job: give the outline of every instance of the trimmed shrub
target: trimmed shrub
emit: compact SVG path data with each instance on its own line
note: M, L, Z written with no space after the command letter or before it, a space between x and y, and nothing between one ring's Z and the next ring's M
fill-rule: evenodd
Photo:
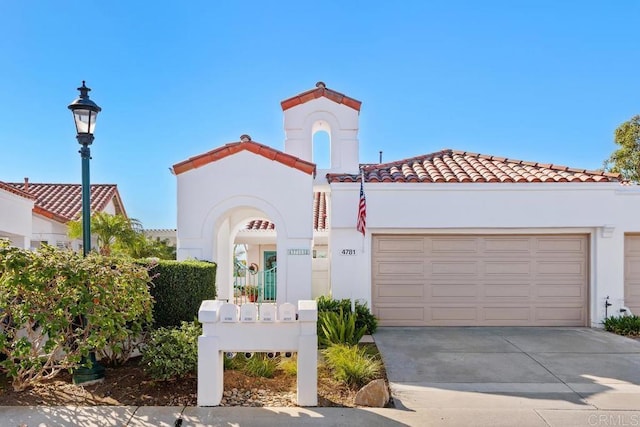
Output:
M367 353L367 350L356 345L335 344L322 351L326 364L332 372L335 379L351 387L359 387L363 386L375 378L380 374L382 366L381 362Z
M605 330L612 332L616 334L628 336L640 336L640 316L635 315L631 316L626 316L616 317L612 316L604 320L604 326Z
M318 344L322 347L326 347L335 344L341 344L356 345L360 340L366 331L366 326L356 327L356 321L357 315L351 312L343 313L341 307L338 313L327 311L318 313Z
M123 344L139 336L152 319L153 300L148 289L149 276L146 269L124 258L106 257L93 253L85 257L70 251L44 246L36 252L12 247L5 241L0 240L0 345L0 354L5 358L0 364L1 370L12 378L14 390L22 390L40 381L55 376L60 370L77 368L83 357L89 362L88 354L94 350L99 354L109 347L113 361L126 360L129 355Z
M366 334L373 334L377 329L377 320L368 307L366 303L362 303L356 300L355 304L356 322L356 328L360 329L364 325L366 328ZM343 313L350 313L352 308L352 304L350 299L345 299L337 300L324 296L317 298L318 312L330 312L339 313L341 309Z
M141 362L145 371L151 378L162 381L184 377L197 373L198 355L198 338L202 331L201 325L196 322L183 322L179 328L160 328L152 332L148 343L143 349Z
M155 300L154 317L156 327L171 327L180 326L182 322L188 322L197 317L201 301L209 299L215 299L217 293L215 287L216 264L202 261L178 261L160 260L156 263L151 263L149 273L151 281L150 291ZM144 261L148 266L150 261Z

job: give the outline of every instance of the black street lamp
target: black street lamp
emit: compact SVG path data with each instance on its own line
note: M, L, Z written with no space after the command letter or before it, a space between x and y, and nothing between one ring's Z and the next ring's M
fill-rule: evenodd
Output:
M85 256L89 253L91 246L90 223L90 171L89 167L90 153L89 145L91 145L94 139L93 133L97 116L101 109L97 104L89 99L88 93L91 89L85 86L85 80L79 88L80 96L67 107L72 111L77 133L77 140L82 146L80 150L82 161L82 213L83 247L83 255Z
M90 221L91 217L90 202L90 173L89 162L91 157L89 145L91 145L94 139L93 133L95 128L96 118L101 109L96 103L89 99L88 93L91 89L85 86L85 80L79 88L80 96L67 107L72 111L77 133L77 139L81 146L80 151L82 162L82 225L83 247L83 256L87 256L91 248L91 242ZM73 378L73 382L77 384L100 381L104 378L104 367L98 364L95 357L95 352L91 352L89 356L91 363L91 368L80 368L74 371ZM82 322L85 323L86 319L82 315Z

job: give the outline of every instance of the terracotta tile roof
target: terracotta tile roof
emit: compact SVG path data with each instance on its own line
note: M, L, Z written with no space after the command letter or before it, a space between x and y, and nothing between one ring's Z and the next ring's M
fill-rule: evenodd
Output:
M318 82L315 89L312 89L295 96L287 99L281 102L282 111L284 111L297 105L303 104L317 98L324 97L339 104L343 104L357 111L360 111L361 105L361 101L356 100L336 91L327 88L324 82Z
M315 176L316 170L315 164L259 143L252 141L248 135L242 135L241 141L230 143L205 153L192 157L173 166L173 171L175 175L197 168L242 151L246 150L262 156L270 160L277 161L285 165Z
M325 231L328 229L327 212L327 203L326 192L314 192L314 197L313 214L314 222L313 226L315 231ZM267 220L253 220L246 224L245 231L258 231L275 230L275 224L274 224Z
M0 181L0 189L10 192L17 195L28 199L34 200L37 198L36 197L17 188L7 183Z
M35 199L34 213L42 215L60 222L66 222L79 217L82 209L82 196L81 191L83 187L79 184L60 184L38 183L22 182L24 183L6 183L10 186L34 197ZM102 211L110 201L114 201L117 213L126 215L122 202L115 184L94 184L90 186L91 200L91 211L94 212Z
M267 220L253 220L248 223L247 224L245 229L248 230L255 231L259 230L261 231L270 230L274 230L276 225Z
M622 182L619 174L572 168L558 165L538 163L480 154L446 149L441 151L425 155L383 164L363 165L365 177L365 182L391 182L406 183L410 182L435 183L519 183L568 182ZM360 175L340 174L327 174L327 179L330 183L343 182L356 182L360 180Z

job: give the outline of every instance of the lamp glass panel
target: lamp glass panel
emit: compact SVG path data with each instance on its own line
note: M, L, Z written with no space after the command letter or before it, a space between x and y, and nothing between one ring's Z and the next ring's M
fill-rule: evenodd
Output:
M95 126L96 113L90 110L86 109L78 109L73 111L73 113L77 131L77 133L88 133L93 134Z

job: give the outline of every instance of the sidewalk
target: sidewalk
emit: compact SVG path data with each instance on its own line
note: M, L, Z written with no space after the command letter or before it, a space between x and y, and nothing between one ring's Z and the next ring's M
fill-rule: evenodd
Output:
M353 426L357 427L400 426L537 426L543 427L598 426L631 426L640 425L640 411L601 411L593 409L538 409L514 405L490 407L465 406L468 402L460 401L458 407L438 408L423 408L415 410L384 408L243 408L149 407L0 407L0 424L4 427L40 427L63 426L101 427L106 426L151 427L258 426L262 427L291 426Z

